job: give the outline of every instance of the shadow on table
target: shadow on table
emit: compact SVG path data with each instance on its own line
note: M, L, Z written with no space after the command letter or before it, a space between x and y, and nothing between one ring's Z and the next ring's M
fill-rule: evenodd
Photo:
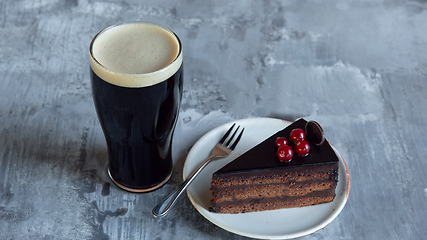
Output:
M53 179L55 180L46 184L52 185L64 183L73 187L82 187L84 191L90 191L95 189L95 184L104 184L108 182L108 177L105 172L107 160L107 148L96 142L100 137L95 126L87 126L82 129L71 129L63 119L48 119L42 122L37 120L33 125L25 124L28 121L21 121L21 124L16 124L3 129L0 133L0 138L4 140L0 144L0 151L3 155L0 159L0 165L7 166L0 169L0 175L13 172L18 174L13 174L17 179L12 178L10 181L45 182L45 179Z

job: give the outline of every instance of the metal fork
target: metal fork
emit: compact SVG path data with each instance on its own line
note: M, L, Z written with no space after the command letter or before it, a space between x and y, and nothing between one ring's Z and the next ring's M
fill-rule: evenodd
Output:
M167 215L168 211L174 206L177 200L186 189L196 177L211 161L224 158L228 156L235 148L239 142L243 133L244 129L243 127L237 137L233 143L233 140L238 131L240 127L239 125L233 134L229 137L235 125L234 123L224 135L221 139L215 146L212 150L209 157L195 170L192 173L177 189L172 192L161 202L157 206L153 208L152 213L155 217L161 218Z

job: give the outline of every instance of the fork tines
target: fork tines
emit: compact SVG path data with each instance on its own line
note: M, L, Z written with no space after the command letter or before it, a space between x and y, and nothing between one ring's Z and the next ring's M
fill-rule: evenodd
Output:
M242 129L234 142L230 147L230 145L233 139L237 133L240 127L241 126L237 126L236 130L233 133L226 143L225 145L226 147L232 149L230 150L234 150L241 138L244 130L244 128L242 128ZM220 144L224 145L224 143L227 139L236 124L234 123L228 130L224 135L219 142Z

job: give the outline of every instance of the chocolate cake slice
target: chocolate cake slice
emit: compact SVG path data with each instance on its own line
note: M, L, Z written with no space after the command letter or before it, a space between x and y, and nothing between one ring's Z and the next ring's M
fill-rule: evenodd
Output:
M306 130L307 120L300 119L284 129L271 136L234 160L213 174L211 186L212 198L209 211L219 213L240 213L298 207L302 207L330 202L334 200L338 176L338 158L328 141L319 141L318 135L313 137L311 130L306 139L310 146L310 153L305 156L300 156L295 153L289 162L281 162L276 155L277 149L275 142L278 137L288 138L292 130L298 128ZM292 147L293 143L287 143Z

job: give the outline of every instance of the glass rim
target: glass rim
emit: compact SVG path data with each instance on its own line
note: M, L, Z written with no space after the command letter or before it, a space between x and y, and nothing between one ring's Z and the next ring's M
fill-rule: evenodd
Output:
M177 35L173 31L166 27L162 25L148 21L136 20L134 21L125 21L110 25L99 31L92 39L90 43L89 50L90 57L93 63L100 67L104 71L116 76L121 76L129 78L142 78L158 74L169 69L173 65L177 64L176 62L181 58L182 54L182 45L181 41ZM178 53L172 62L166 66L158 70L146 73L128 73L120 72L112 70L105 66L97 60L93 53L93 47L94 43L98 36L102 35L105 32L109 30L122 25L126 25L127 24L146 24L159 27L163 29L172 35L176 40L178 44Z

